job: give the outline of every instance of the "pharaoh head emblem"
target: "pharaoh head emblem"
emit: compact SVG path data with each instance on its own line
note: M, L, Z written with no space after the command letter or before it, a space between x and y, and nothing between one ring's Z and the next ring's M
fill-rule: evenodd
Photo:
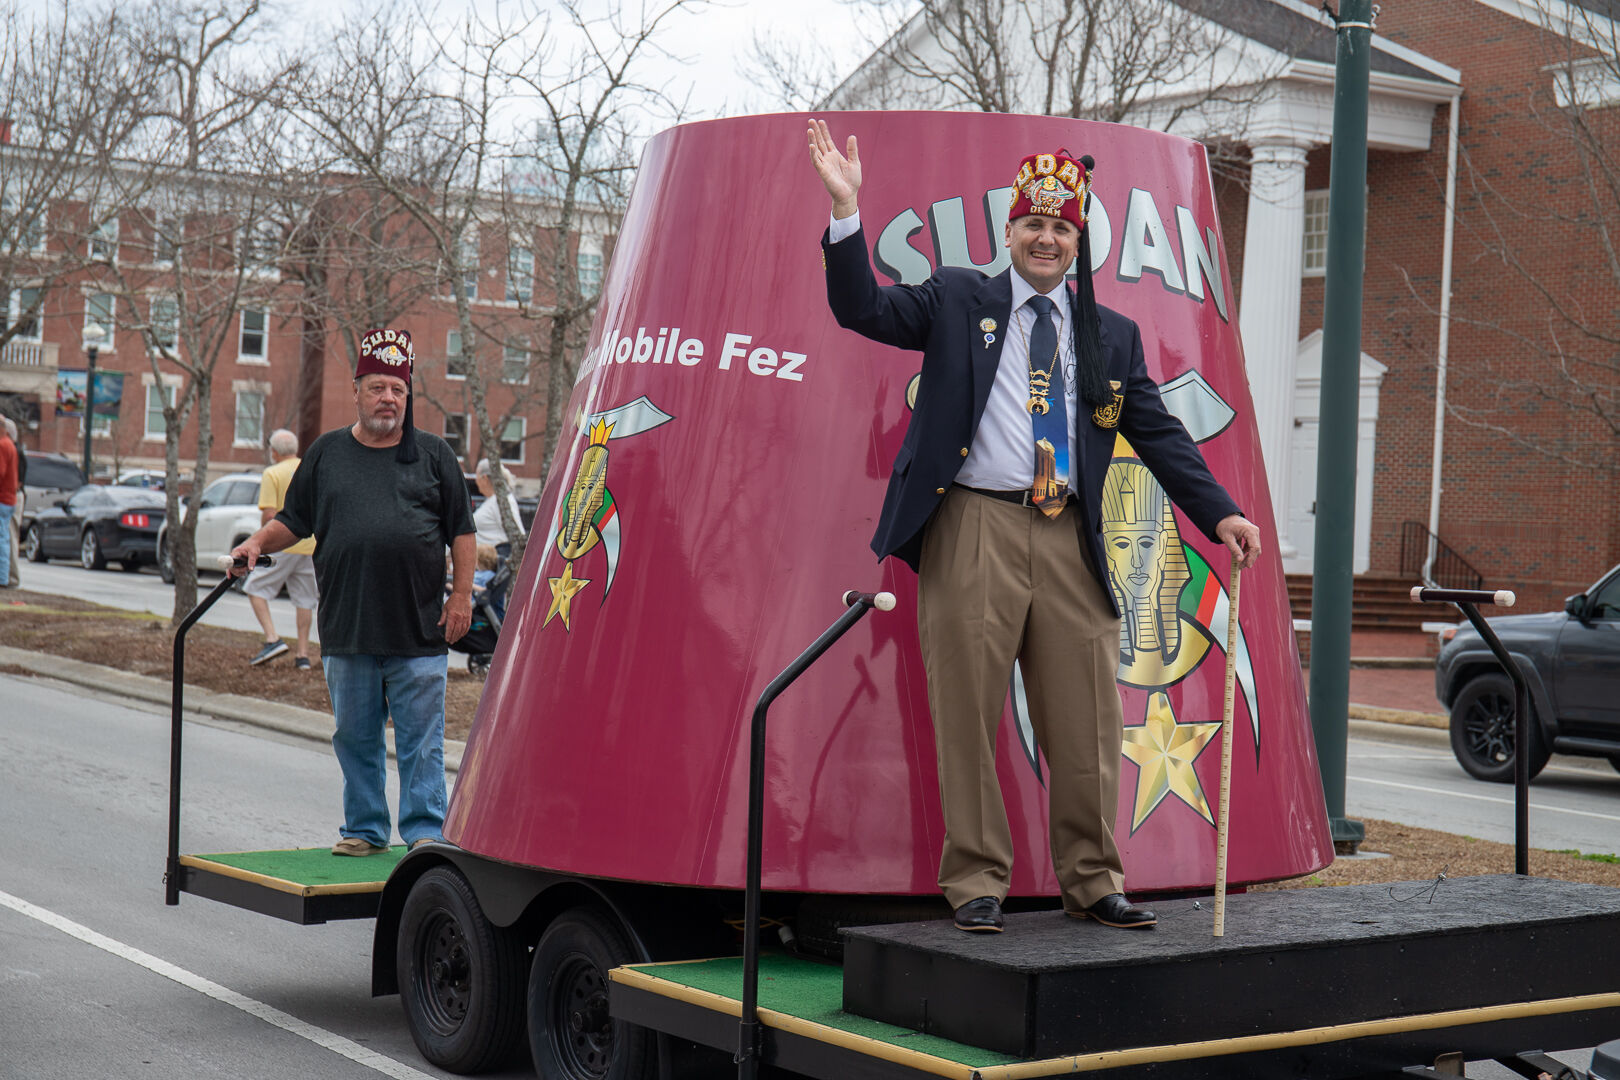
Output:
M1104 549L1107 556L1110 588L1122 613L1121 636L1122 659L1128 666L1139 652L1158 652L1169 662L1180 646L1178 597L1190 574L1169 500L1146 466L1136 461L1115 461L1105 479L1102 504Z

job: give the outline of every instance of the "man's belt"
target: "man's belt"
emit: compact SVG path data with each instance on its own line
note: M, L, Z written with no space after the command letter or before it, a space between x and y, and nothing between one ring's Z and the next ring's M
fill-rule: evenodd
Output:
M1033 508L1036 506L1031 500L1032 493L1030 489L1013 490L1003 490L983 489L957 483L956 486L977 494L1002 501ZM1065 506L1077 500L1076 494L1072 490L1066 495Z

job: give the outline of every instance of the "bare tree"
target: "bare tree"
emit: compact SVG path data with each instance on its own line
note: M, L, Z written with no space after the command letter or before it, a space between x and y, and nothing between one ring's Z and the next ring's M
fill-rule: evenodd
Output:
M133 254L106 260L101 274L116 296L119 324L140 331L161 406L165 427L167 555L175 575L174 622L196 605L195 534L200 493L206 485L214 439L213 406L219 360L234 356L242 309L265 308L284 287L279 280L288 231L279 153L285 119L259 107L291 69L257 64L253 34L263 13L259 0L217 6L204 0L165 0L146 9L125 35L125 46L156 72L160 97L142 130L145 143L135 160L108 163L102 179L125 219L140 221L119 243ZM182 516L179 501L180 441L194 418L193 496Z
M1534 316L1513 315L1525 306L1458 300L1450 312L1453 326L1474 328L1486 346L1470 353L1479 375L1454 385L1446 403L1448 415L1469 426L1490 431L1533 453L1581 468L1620 470L1620 236L1620 32L1614 17L1583 6L1538 0L1544 51L1541 70L1553 73L1552 82L1527 96L1527 110L1542 135L1520 147L1526 158L1557 163L1562 174L1556 184L1538 185L1534 195L1463 158L1457 209L1459 257L1473 246L1475 266L1491 266L1490 296L1521 291L1535 298ZM1562 415L1565 422L1549 426L1543 419L1548 408Z
M108 163L135 152L154 103L149 91L154 69L146 59L123 48L129 25L114 8L69 8L65 2L45 16L29 21L12 8L0 17L0 239L0 345L37 338L43 301L51 292L91 261L87 239L104 233L119 210L106 195Z

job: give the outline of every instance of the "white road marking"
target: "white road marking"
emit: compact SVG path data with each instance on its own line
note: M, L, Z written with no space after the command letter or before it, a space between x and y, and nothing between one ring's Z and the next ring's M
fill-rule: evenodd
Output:
M1347 780L1413 791L1508 805L1514 805L1514 799L1478 794L1364 777L1348 776ZM1581 810L1531 802L1530 809L1620 822L1620 815Z
M242 1011L395 1080L434 1080L431 1076L343 1037L313 1025L135 948L105 936L55 913L0 890L0 907L8 908L111 954Z

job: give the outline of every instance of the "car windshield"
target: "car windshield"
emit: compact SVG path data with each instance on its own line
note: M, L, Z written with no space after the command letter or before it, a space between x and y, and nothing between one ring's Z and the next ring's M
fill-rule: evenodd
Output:
M68 462L50 458L35 457L31 455L28 459L27 484L34 487L74 490L86 483L78 467Z

